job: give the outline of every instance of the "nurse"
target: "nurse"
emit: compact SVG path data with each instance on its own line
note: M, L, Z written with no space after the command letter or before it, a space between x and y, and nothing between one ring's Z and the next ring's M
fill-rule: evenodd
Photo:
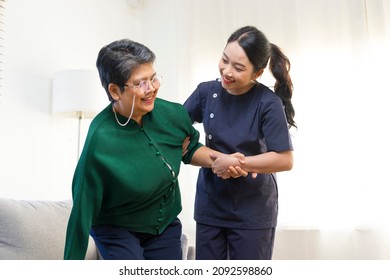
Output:
M272 259L278 211L278 193L275 173L292 169L293 163L293 148L290 137L289 128L296 125L294 119L294 110L291 100L293 87L289 73L290 63L288 59L276 45L270 43L264 34L254 26L245 26L234 32L228 40L219 63L220 79L201 83L186 101L184 105L190 115L192 122L203 123L207 147L229 154L237 151L245 155L245 163L242 167L247 171L256 175L223 180L223 173L229 164L228 158L220 157L214 163L212 169L201 168L199 172L195 202L196 238L196 259L207 260L231 259L235 260L254 259ZM257 81L268 64L271 71L276 80L274 91Z

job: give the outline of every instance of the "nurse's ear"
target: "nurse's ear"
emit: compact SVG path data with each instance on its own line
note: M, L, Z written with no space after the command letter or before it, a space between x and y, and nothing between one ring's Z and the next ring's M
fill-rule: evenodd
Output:
M108 90L112 98L112 99L116 101L121 99L121 92L120 88L117 84L111 83L108 86Z
M252 80L255 80L261 76L264 71L264 69L261 69L257 71L253 74Z

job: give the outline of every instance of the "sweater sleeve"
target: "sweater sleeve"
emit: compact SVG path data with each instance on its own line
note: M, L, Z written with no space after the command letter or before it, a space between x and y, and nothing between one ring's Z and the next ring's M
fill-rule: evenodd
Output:
M89 236L92 222L99 212L102 199L103 185L101 178L99 176L97 161L94 158L92 151L90 141L84 148L76 169L73 180L72 185L73 206L68 223L64 255L64 259L73 260L80 260L85 259L86 252L88 247Z

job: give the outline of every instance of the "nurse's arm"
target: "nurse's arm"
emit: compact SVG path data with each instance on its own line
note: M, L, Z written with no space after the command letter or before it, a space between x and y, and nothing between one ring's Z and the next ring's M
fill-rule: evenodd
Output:
M275 152L271 151L266 153L253 156L249 156L245 157L245 164L241 164L240 167L246 171L250 173L266 174L285 171L291 170L293 166L293 151ZM219 171L224 170L227 164L225 157L218 157L213 164L212 168L214 173L218 175Z

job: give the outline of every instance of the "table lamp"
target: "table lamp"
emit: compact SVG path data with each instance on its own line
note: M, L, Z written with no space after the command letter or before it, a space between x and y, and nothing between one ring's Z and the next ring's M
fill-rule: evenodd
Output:
M52 87L52 114L60 115L64 117L74 118L78 118L78 141L77 158L80 154L80 134L81 120L85 118L92 118L106 106L107 106L107 98L103 88L102 87L97 72L86 70L66 70L55 73L54 75Z

